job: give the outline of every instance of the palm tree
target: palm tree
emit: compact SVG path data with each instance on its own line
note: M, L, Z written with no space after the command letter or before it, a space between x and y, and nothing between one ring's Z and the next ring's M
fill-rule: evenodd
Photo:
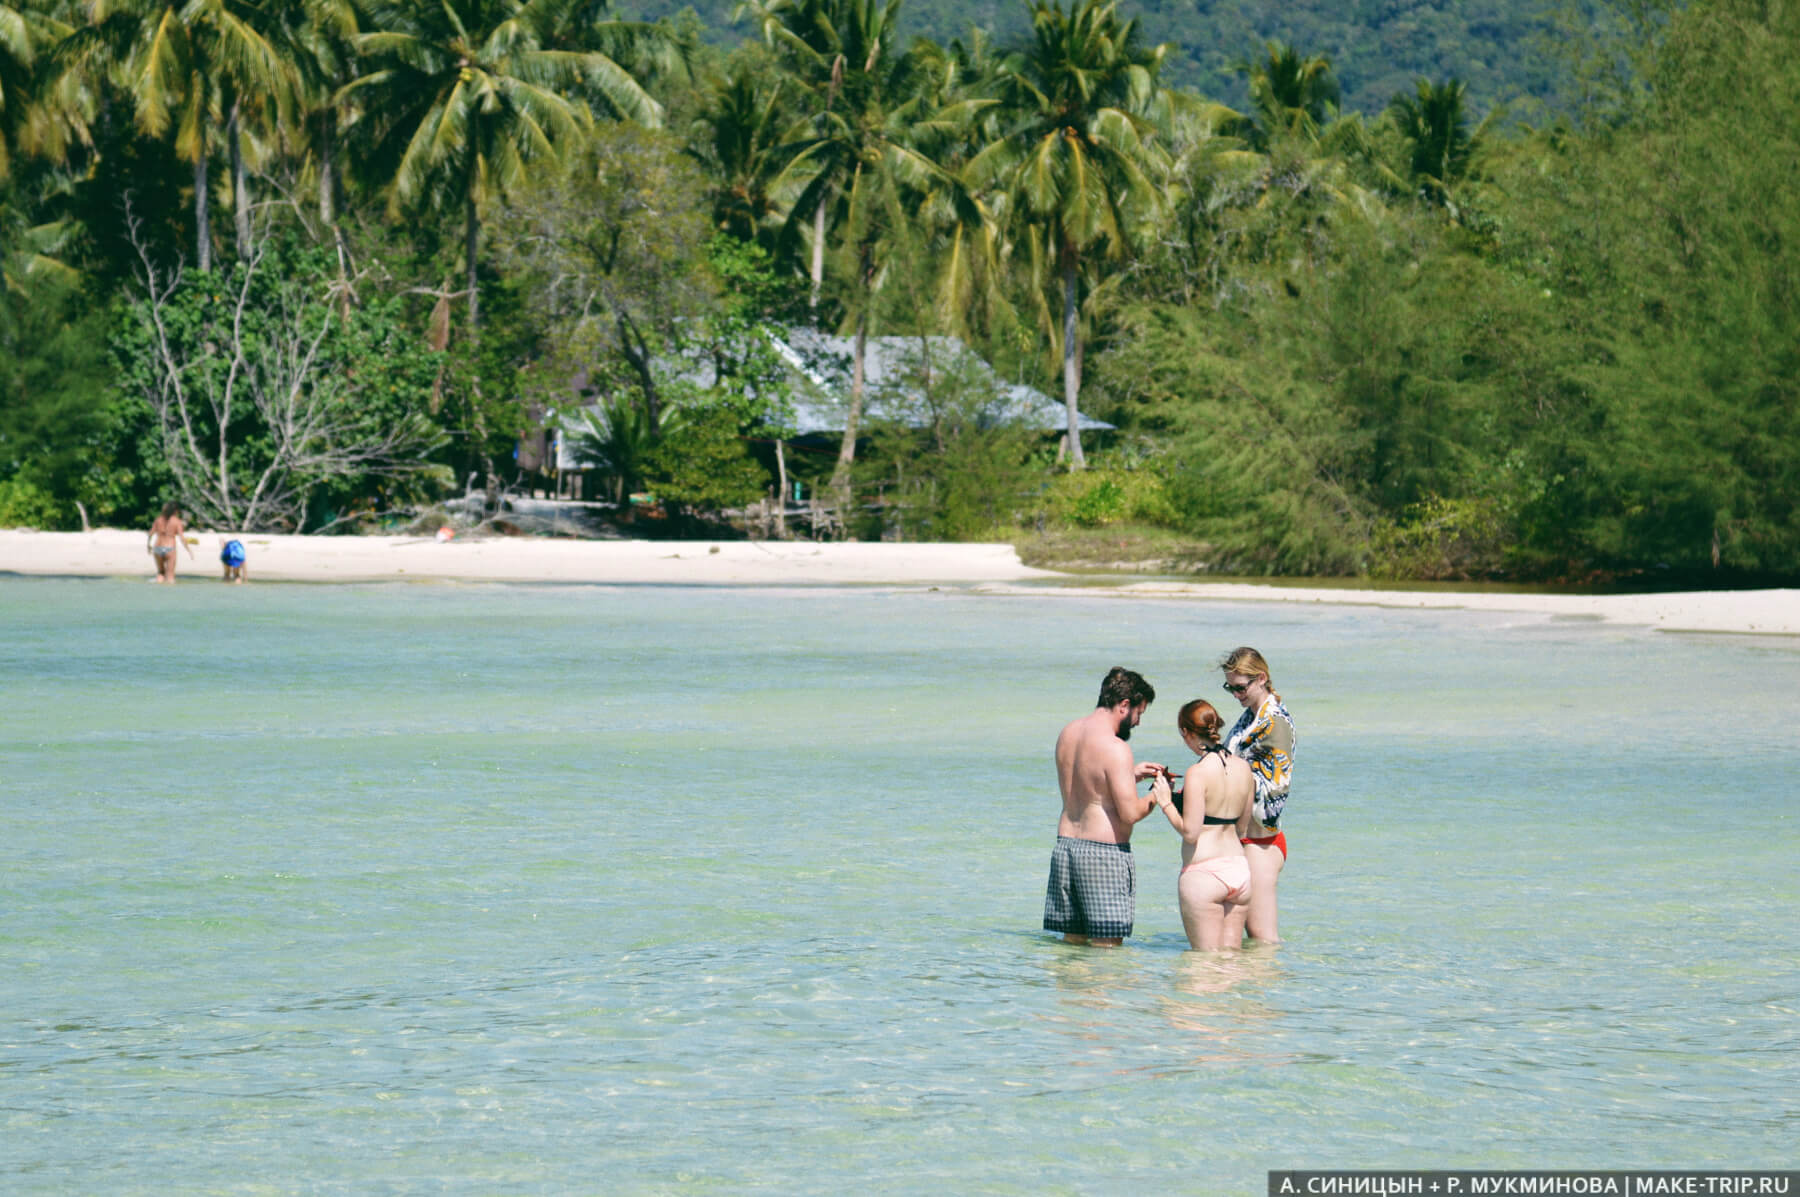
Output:
M215 126L222 123L233 169L240 256L249 253L247 174L241 147L244 119L271 111L285 121L293 97L295 78L275 9L245 0L93 0L89 26L73 33L56 52L65 62L111 67L134 98L138 128L151 137L161 137L174 125L176 153L194 168L196 252L200 269L210 269L211 253L208 168Z
M1472 132L1468 128L1465 84L1454 78L1435 85L1423 77L1415 82L1415 95L1397 94L1388 109L1409 149L1409 179L1417 194L1449 211L1453 219L1458 217L1452 191L1465 177L1482 143L1492 114Z
M581 421L571 431L571 443L578 460L601 471L610 482L613 501L622 504L642 486L650 455L661 436L678 429L687 417L679 407L670 406L661 413L660 425L649 409L623 396L601 398L596 405L580 413Z
M0 182L9 176L14 148L22 139L33 104L35 49L33 31L25 13L14 7L10 1L0 4Z
M384 0L371 12L371 31L354 39L365 60L365 72L338 91L338 99L352 101L367 144L367 170L390 191L390 210L397 214L440 203L462 207L469 326L479 324L478 256L483 208L490 199L521 184L533 162L556 159L560 148L574 143L593 118L581 95L588 92L628 117L650 125L660 124L662 108L608 53L582 48L597 34L581 21L592 9L584 0L441 0L433 5Z
M1258 63L1241 63L1238 69L1249 76L1249 92L1256 116L1252 130L1252 142L1257 149L1265 151L1276 137L1296 134L1315 140L1339 105L1341 94L1328 57L1322 55L1302 56L1290 45L1272 42L1266 45L1266 57Z
M354 77L356 62L355 40L361 19L352 0L301 0L299 24L292 34L293 62L297 75L300 112L296 129L303 141L316 187L318 217L333 241L339 265L339 287L343 303L351 299L351 265L349 247L340 219L342 174L338 159L344 128L351 116L350 106L338 98L337 92Z
M1069 450L1074 468L1086 467L1079 436L1077 401L1080 385L1078 312L1082 271L1090 262L1126 256L1162 205L1149 168L1160 157L1151 116L1158 94L1157 75L1169 47L1142 48L1136 20L1120 22L1116 0L1075 0L1067 11L1050 0L1033 0L1031 42L1008 59L1002 71L1003 135L970 163L969 178L975 183L1002 187L1008 212L1026 240L1040 293L1052 275L1061 288L1061 350Z
M912 237L920 220L963 230L988 227L987 215L955 177L919 147L942 141L949 130L978 110L979 104L960 100L943 104L913 55L895 51L899 0L747 0L767 40L785 53L798 83L811 93L816 107L804 129L781 151L788 160L774 188L797 188L783 232L784 243L794 245L804 224L812 224L811 305L816 314L823 285L828 223L842 231L849 283L845 290L845 326L853 336L851 395L839 455L830 484L841 503L847 500L865 389L867 341L893 246Z
M712 210L715 226L744 241L759 241L782 210L773 186L784 164L777 150L789 140L787 92L783 79L763 82L749 69L741 66L711 87L704 110L694 123L695 156L705 161L717 183Z
M884 89L897 69L904 70L895 47L900 0L747 0L735 11L752 15L767 42L782 51L798 84L813 97L812 135L788 149L792 162L803 165L812 179L791 209L783 240L794 245L801 222L812 221L810 304L816 312L822 287L828 219L838 205L865 148L854 134L880 122Z

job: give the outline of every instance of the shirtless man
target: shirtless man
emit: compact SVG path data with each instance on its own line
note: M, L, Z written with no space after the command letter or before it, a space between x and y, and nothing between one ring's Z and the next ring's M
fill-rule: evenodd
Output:
M182 516L182 509L179 503L171 501L164 506L160 514L154 521L149 532L147 546L153 557L157 571L155 582L173 584L176 580L176 551L178 545L186 548L189 558L193 559L192 547L185 540L185 526Z
M1159 764L1135 764L1126 742L1154 697L1154 690L1140 674L1117 666L1104 677L1096 710L1068 724L1057 737L1055 756L1063 806L1047 885L1043 929L1062 933L1070 943L1118 946L1131 933L1135 912L1135 868L1129 844L1132 828L1155 807L1150 799L1137 794L1136 781L1160 773Z

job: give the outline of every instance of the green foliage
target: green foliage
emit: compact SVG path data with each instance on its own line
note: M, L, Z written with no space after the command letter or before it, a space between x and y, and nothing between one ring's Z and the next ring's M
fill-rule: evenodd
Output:
M667 428L644 456L645 479L658 499L698 512L714 513L727 508L743 507L762 498L770 482L767 472L750 456L735 415L728 406L715 404L687 408L679 422Z
M1491 575L1494 563L1502 558L1514 524L1494 500L1477 498L1445 499L1432 497L1406 508L1398 517L1382 517L1372 536L1368 574L1376 578L1465 581Z
M113 391L107 347L108 312L79 290L52 276L0 294L0 479L12 480L43 498L51 507L37 517L39 527L67 529L81 526L76 502L84 503L92 520L133 522L154 497L158 477L139 459L137 435L146 412Z
M601 399L594 407L584 410L570 422L569 429L576 460L600 472L611 488L612 502L621 503L631 494L641 489L648 473L651 454L656 445L656 434L643 404L628 395L619 395ZM665 428L678 427L681 417L678 411L665 414Z
M352 495L432 472L426 455L442 441L442 432L427 413L437 362L399 326L394 300L349 307L334 300L327 285L335 265L325 253L279 246L221 271L147 275L144 290L120 320L113 339L120 387L149 406L154 453L173 477L178 497L199 522L233 530L295 529L306 525L308 505L324 487Z
M1541 501L1546 513L1527 527L1527 547L1611 570L1662 564L1681 570L1791 571L1800 560L1800 298L1800 209L1769 199L1791 188L1793 130L1800 121L1800 90L1791 85L1800 44L1800 13L1738 0L1708 0L1675 13L1645 63L1647 91L1606 98L1615 126L1586 139L1542 139L1517 161L1504 182L1515 193L1509 266L1542 287L1566 331L1565 387L1580 397L1581 418L1540 473L1561 476ZM1782 79L1777 85L1744 89L1742 78Z
M884 530L906 539L967 540L999 535L1043 483L1048 469L1041 434L994 415L996 398L991 382L950 362L927 383L915 372L906 391L917 398L912 408L897 399L885 408L892 418L871 425L871 451L860 469L864 485L881 493Z
M67 520L61 509L66 506L57 502L51 495L24 479L0 480L0 528L25 527L39 529L52 529L66 525Z
M1216 0L1200 6L1175 0L1143 0L1132 7L1147 40L1175 45L1163 73L1169 82L1241 108L1251 101L1242 64L1274 40L1332 60L1346 111L1373 116L1417 77L1462 77L1476 96L1495 102L1529 99L1561 108L1578 98L1561 66L1557 49L1568 29L1588 30L1607 21L1609 7L1589 0L1568 4L1517 3L1513 0L1424 0L1417 4L1349 5L1322 0L1296 0L1276 7L1250 0ZM1014 45L1029 36L1029 8L1015 0L908 0L901 19L902 35L948 43L978 27L1000 45ZM747 27L731 21L738 0L702 0L694 6L715 37L734 41ZM642 0L638 10L652 18L681 7L677 0Z
M677 506L728 507L765 485L742 446L787 427L790 391L810 386L769 335L792 323L886 334L958 333L1012 379L1050 390L1058 366L1082 410L1117 423L1090 478L1057 474L1041 434L997 426L992 394L938 371L909 378L901 419L844 442L838 475L871 450L858 475L901 536L966 536L1039 518L1093 539L1133 524L1210 547L1213 568L1448 577L1617 575L1659 566L1743 578L1793 574L1800 559L1800 209L1786 203L1800 118L1800 16L1750 0L1569 8L1562 80L1523 44L1550 20L1494 1L1381 9L1210 5L1205 13L1089 2L959 10L990 26L948 46L901 36L953 15L923 0L769 0L754 12L769 43L719 54L691 15L653 31L562 0L458 0L430 11L404 1L257 11L215 0L160 20L165 0L124 0L61 26L69 5L13 4L0 32L0 481L31 518L133 522L172 494L221 516L277 474L289 481L283 526L420 503L457 479L537 486L510 462L515 439L601 394L606 431L640 426L621 489L655 476ZM272 416L283 393L319 401L338 441L403 432L406 467L317 454ZM242 215L251 190L267 232L238 230L239 263L166 286L209 201ZM1565 88L1585 106L1536 132L1475 121L1496 102ZM164 325L126 324L110 364L101 334L137 274L159 289ZM802 307L816 237L825 278L817 307ZM233 370L261 403L214 405ZM661 135L612 118L665 112L677 133ZM1167 85L1201 80L1248 116ZM817 483L824 456L788 455L796 477ZM325 331L315 369L287 360ZM201 403L171 419L175 381Z
M1092 529L1122 523L1176 526L1180 518L1162 478L1149 466L1112 467L1097 464L1084 471L1054 475L1041 497L1042 510L1052 520Z

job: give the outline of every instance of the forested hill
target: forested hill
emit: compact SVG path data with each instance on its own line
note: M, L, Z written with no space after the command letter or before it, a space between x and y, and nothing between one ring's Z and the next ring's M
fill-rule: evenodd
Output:
M1416 78L1462 78L1475 112L1530 98L1561 108L1566 86L1566 65L1557 58L1558 28L1591 20L1591 5L1553 0L1129 0L1121 5L1121 17L1139 16L1148 42L1171 42L1179 48L1163 74L1167 81L1240 107L1245 101L1245 81L1236 64L1261 57L1268 40L1290 43L1303 55L1329 56L1341 86L1344 110L1376 114L1400 91L1411 92ZM1002 43L1027 29L1025 0L905 0L901 15L908 36L924 35L944 44L967 37L972 24ZM732 24L733 0L622 0L618 13L654 20L693 6L713 41L726 42L752 35L748 23Z

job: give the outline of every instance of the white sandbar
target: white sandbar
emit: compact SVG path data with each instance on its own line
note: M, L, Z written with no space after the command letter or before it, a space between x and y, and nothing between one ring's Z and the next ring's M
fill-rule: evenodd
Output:
M1786 589L1590 595L1391 590L1150 580L1083 578L1079 587L1044 586L1073 576L1027 567L1008 544L820 543L805 541L585 541L518 537L468 538L246 535L250 581L334 582L467 580L516 582L709 585L959 585L990 594L1077 595L1181 600L1373 605L1394 608L1508 611L1640 625L1673 631L1800 635L1800 590ZM0 574L150 578L154 573L143 532L105 529L81 534L0 530ZM220 536L202 532L193 537L194 559L182 552L178 577L193 584L218 584Z

